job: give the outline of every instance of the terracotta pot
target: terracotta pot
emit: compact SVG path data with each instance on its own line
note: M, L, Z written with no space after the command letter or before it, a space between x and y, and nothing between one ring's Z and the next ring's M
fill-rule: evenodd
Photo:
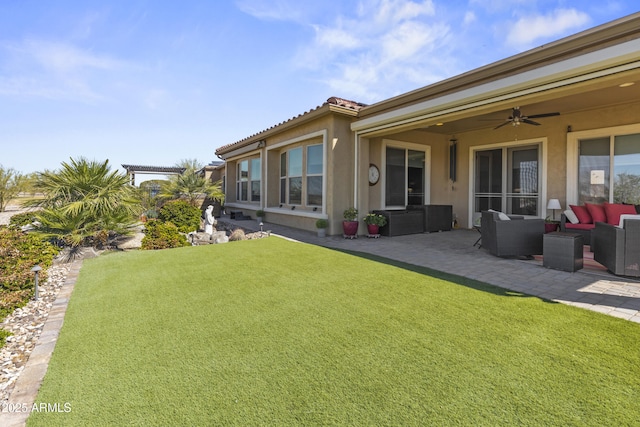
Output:
M375 235L379 234L379 226L375 224L367 224L367 227L369 235Z
M344 235L349 236L354 236L357 234L358 228L359 223L356 221L343 221L343 227Z

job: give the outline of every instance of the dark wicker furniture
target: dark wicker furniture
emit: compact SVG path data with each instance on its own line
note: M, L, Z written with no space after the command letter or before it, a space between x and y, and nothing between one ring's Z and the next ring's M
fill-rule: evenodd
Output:
M583 241L585 244L592 245L591 237L592 235L592 231L596 224L571 224L567 219L566 215L561 213L560 230L562 232L566 232L579 234L583 236Z
M549 268L561 270L569 272L574 272L583 268L583 236L576 233L552 232L544 235L543 240L543 266Z
M422 206L413 206L408 209L419 209L423 211L424 231L427 232L451 231L453 218L451 205L424 205Z
M510 216L511 220L500 220L497 212L482 211L481 227L482 247L495 256L506 257L539 255L543 253L544 219L525 219L521 216Z
M383 215L387 220L387 224L380 228L380 234L384 236L396 236L401 235L422 233L424 230L424 225L423 212L420 210L380 210L372 212L374 213Z
M592 250L594 253L594 259L616 275L640 277L640 220L632 220L626 219L624 222L624 228L620 228L607 223L597 222L593 231L593 243Z

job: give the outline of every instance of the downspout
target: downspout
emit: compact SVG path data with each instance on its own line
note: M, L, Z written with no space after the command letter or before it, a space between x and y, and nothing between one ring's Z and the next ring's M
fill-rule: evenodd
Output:
M359 163L360 134L357 130L355 133L355 146L354 150L355 154L354 163L354 193L353 208L358 209L358 183Z

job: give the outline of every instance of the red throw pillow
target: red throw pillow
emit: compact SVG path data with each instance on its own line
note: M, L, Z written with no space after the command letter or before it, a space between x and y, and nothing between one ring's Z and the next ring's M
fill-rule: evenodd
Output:
M585 206L582 206L570 205L571 210L576 214L576 216L581 224L590 224L592 223L592 219L590 214Z
M621 214L636 214L636 210L634 205L614 204L609 203L605 201L604 208L607 219L607 223L614 225L619 225L620 219Z
M599 205L587 203L584 203L592 218L593 223L600 222L606 222L607 218L603 205Z

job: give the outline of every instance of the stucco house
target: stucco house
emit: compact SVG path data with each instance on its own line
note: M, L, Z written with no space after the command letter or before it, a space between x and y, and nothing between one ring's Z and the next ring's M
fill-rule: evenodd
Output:
M491 208L503 212L543 218L552 214L546 208L548 199L559 199L563 208L588 202L625 202L620 174L640 175L640 12L425 87L369 106L333 97L319 107L242 140L217 149L216 154L225 161L226 207L251 214L260 208L267 212L267 221L312 230L317 218L329 218L329 234L341 234L342 211L353 206L363 215L371 210L401 210L413 205L450 205L459 225L470 228L481 211Z

